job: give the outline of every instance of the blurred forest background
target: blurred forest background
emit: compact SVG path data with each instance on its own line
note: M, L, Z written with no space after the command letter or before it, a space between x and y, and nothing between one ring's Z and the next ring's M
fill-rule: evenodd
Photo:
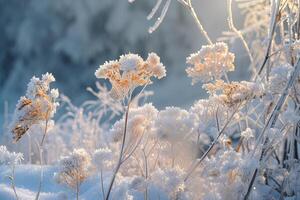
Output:
M205 42L189 13L176 1L172 1L166 17L159 29L152 34L148 34L148 29L156 20L147 21L147 17L156 2L152 0L137 0L133 5L124 0L0 0L0 116L3 116L6 101L9 113L13 110L18 98L25 93L26 85L33 75L39 76L47 71L53 73L57 81L55 87L59 88L60 92L70 97L75 104L79 104L88 98L94 98L85 90L89 86L94 87L96 79L94 73L98 66L107 60L116 59L122 54L130 52L139 54L145 57L151 51L158 53L167 68L167 76L153 87L148 88L155 92L154 96L150 99L156 107L160 108L171 105L184 107L189 105L200 96L204 94L199 84L192 86L185 72L186 66L185 61L187 55L199 49ZM196 10L202 22L212 39L217 40L222 34L222 30L227 30L226 0L193 0ZM239 52L240 57L236 58L236 65L237 71L231 74L233 80L247 79L250 74L247 70L248 59L239 40L230 46L232 52ZM236 24L239 28L243 19L234 3L234 12ZM1 125L4 117L0 117Z

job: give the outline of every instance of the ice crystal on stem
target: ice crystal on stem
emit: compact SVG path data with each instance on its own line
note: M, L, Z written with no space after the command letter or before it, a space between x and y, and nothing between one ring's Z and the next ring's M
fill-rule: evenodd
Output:
M187 58L186 62L190 65L186 70L188 76L192 78L192 85L199 81L203 82L207 82L213 80L219 79L224 76L226 72L230 71L234 71L235 67L233 63L235 57L233 53L229 52L227 44L223 43L215 43L215 44L204 46L202 46L201 50L197 52L192 54Z

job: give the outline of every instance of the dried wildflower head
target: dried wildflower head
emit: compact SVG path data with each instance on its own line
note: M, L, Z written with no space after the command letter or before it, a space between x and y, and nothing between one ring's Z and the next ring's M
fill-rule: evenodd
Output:
M12 124L12 128L13 138L16 143L29 129L32 125L40 123L44 121L49 121L53 116L56 111L57 104L56 100L59 94L57 89L50 89L49 84L55 80L52 74L47 73L43 75L42 74L42 78L33 77L29 83L27 89L26 96L22 96L19 101L16 107L14 116L14 120Z
M70 155L62 158L59 163L59 171L57 175L56 173L56 180L60 183L64 183L71 187L71 188L75 188L79 185L88 177L89 173L89 168L91 163L91 159L89 154L83 149L75 149Z
M217 43L212 45L202 46L201 50L187 57L187 64L191 64L186 70L188 76L192 78L192 84L199 82L197 81L207 82L213 79L220 79L226 72L230 71L234 71L234 66L233 62L235 57L234 54L228 51L228 46L224 43Z
M150 79L153 76L160 79L166 75L166 71L165 68L161 62L159 57L154 53L150 53L146 61L144 61L141 57L136 54L128 54L120 56L120 60L106 62L102 65L96 70L95 74L97 78L104 78L109 80L112 85L111 94L115 99L121 99L125 97L138 86L142 86L153 83Z
M261 86L256 83L244 81L240 82L236 82L226 83L222 80L218 80L214 83L210 83L203 85L203 88L207 90L210 95L218 102L229 107L232 107L237 104L246 100L248 100L256 96L260 96L263 94L263 90Z

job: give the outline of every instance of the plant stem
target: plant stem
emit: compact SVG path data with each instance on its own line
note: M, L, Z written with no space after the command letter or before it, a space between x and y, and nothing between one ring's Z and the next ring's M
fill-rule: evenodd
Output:
M189 10L197 25L197 26L202 34L203 34L208 43L208 44L212 45L213 44L211 40L206 31L201 23L199 18L196 13L192 5L191 0L188 0L187 3L187 7Z
M109 185L109 188L105 199L108 200L109 200L109 196L110 196L113 185L117 174L122 164L123 153L124 151L126 139L127 131L128 117L131 100L131 98L130 96L126 111L125 116L125 122L123 135L121 149L119 156L118 162L115 170Z
M270 26L270 30L268 38L267 50L265 54L264 59L261 65L258 70L257 74L255 75L253 79L256 80L259 75L260 75L268 60L270 56L270 53L272 45L273 37L275 33L275 31L277 20L278 13L280 4L279 2L275 3L275 0L273 3L277 4L274 7L273 5L272 12L273 10L272 14Z
M43 145L45 137L47 133L48 127L48 120L46 120L45 125L45 127L43 137L41 142L40 145L38 145L40 156L40 167L41 167L39 186L37 194L35 200L38 200L39 198L42 185L43 177Z
M15 164L13 164L12 169L12 173L11 182L12 188L14 192L16 199L17 200L19 200L19 198L16 191L14 179L15 175Z
M234 32L235 32L242 42L247 52L251 63L253 62L253 58L251 54L250 50L241 32L242 31L240 31L234 26L232 12L232 0L227 0L228 8L228 24L230 29Z

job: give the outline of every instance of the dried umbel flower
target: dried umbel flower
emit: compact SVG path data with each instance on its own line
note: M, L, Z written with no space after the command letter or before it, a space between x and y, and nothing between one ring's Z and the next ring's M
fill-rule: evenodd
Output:
M207 82L213 79L220 79L226 72L230 71L234 71L235 67L233 63L235 58L234 54L229 52L227 44L223 43L217 43L212 45L202 46L201 50L187 57L187 64L191 64L186 70L188 76L192 78L192 84L199 82L197 81Z
M236 82L226 83L222 80L218 80L214 83L211 83L203 85L203 88L207 90L208 92L216 101L229 107L233 107L233 106L246 100L252 99L256 96L261 96L263 93L263 88L259 85L256 83L244 81L240 82Z
M59 171L57 175L56 173L56 180L60 183L64 183L71 187L72 188L78 190L78 188L83 181L88 177L89 173L89 168L91 164L91 158L89 154L83 149L75 149L70 155L62 158L59 163Z
M59 94L57 89L50 89L49 84L55 80L52 74L47 73L43 75L41 79L33 77L29 83L27 89L26 96L22 96L17 104L14 116L14 120L12 124L12 128L13 138L16 143L29 129L32 125L37 124L48 121L51 119L56 111L57 104L56 100Z
M166 75L166 71L165 68L161 62L159 56L154 53L149 53L147 60L144 61L138 54L131 54L122 55L119 60L106 62L102 65L96 70L95 74L97 78L104 78L109 80L112 85L111 94L115 99L121 99L125 97L138 86L142 86L147 85L153 82L149 79L153 76L160 79Z

